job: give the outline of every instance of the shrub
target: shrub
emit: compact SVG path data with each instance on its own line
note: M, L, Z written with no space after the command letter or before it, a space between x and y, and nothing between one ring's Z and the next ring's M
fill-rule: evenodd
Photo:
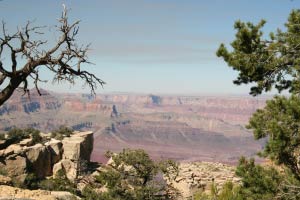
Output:
M40 143L44 140L43 139L41 135L40 136L40 131L36 130L33 130L31 133L32 140L33 144Z
M211 186L210 194L206 194L203 190L200 190L194 193L192 197L189 199L198 200L245 200L247 199L248 200L247 196L242 196L240 192L241 187L239 185L235 185L231 182L226 182L222 187L221 189L217 189L216 185L214 182Z
M168 161L164 161L159 163L152 160L148 154L143 150L135 150L125 149L118 154L107 153L107 156L112 157L113 163L105 167L105 170L101 171L96 178L97 182L101 184L106 186L107 192L102 192L103 199L125 199L127 200L144 199L158 200L163 199L174 199L170 194L178 194L174 192L171 192L171 188L167 187L164 181L157 179L158 175L166 175L169 168L172 173L175 169L175 175L178 167L175 162ZM165 177L172 177L169 175ZM167 192L169 189L170 193Z
M82 196L85 197L82 199L87 200L110 200L109 196L108 198L104 198L102 194L97 193L91 186L85 186L82 192Z
M279 186L282 180L282 177L277 170L271 167L263 167L259 165L255 165L254 159L247 160L243 156L239 162L236 172L236 174L242 178L242 187L240 192L242 195L254 200L257 199L274 199L278 191Z
M38 181L39 181L37 177L34 173L30 173L26 176L23 186L23 188L32 189L37 189L38 187Z
M5 140L6 138L5 139L5 134L4 133L0 133L0 140Z
M76 185L69 180L66 176L63 170L59 170L61 171L58 171L57 176L56 178L51 178L43 180L38 183L38 187L41 189L53 191L67 191L72 193L75 194L77 190L76 189Z
M9 140L11 144L13 143L17 143L21 141L22 139L29 138L29 136L28 132L26 132L23 130L18 128L14 128L8 131L8 135L7 139Z
M4 168L0 168L0 175L7 176L8 174L7 170Z
M63 126L60 126L59 129L55 130L51 132L51 138L56 138L54 139L62 140L65 135L65 137L69 137L73 134L73 130L71 128Z

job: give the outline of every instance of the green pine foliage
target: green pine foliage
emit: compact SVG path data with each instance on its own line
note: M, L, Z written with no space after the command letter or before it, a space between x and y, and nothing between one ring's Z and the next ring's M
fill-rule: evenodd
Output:
M7 134L7 138L5 138L7 144L5 145L7 146L11 144L19 143L21 140L32 137L32 143L33 145L39 143L40 143L44 140L43 139L40 135L40 131L32 128L21 129L19 128L14 128L10 130L9 130Z
M251 89L250 94L255 95L261 94L264 91L270 91L273 86L279 91L288 90L293 93L299 93L300 89L300 81L299 77L300 67L300 52L299 48L300 38L300 10L293 10L290 15L286 24L285 23L286 31L283 31L279 29L274 33L270 33L268 38L263 34L262 29L266 21L262 20L256 25L250 22L246 23L239 21L235 23L234 27L237 31L235 40L231 44L232 50L231 52L226 48L224 44L221 44L217 52L217 56L222 57L228 65L239 72L237 79L233 82L236 84L247 84L252 83L256 84Z
M76 194L77 190L76 185L67 178L65 173L63 170L59 170L55 178L52 177L48 179L41 180L36 184L38 184L38 188L41 189L53 191L66 191Z
M168 190L167 186L163 180L158 177L159 174L165 174L176 171L178 167L176 163L171 161L166 161L158 163L153 161L149 156L144 150L136 150L124 149L121 153L117 154L108 153L108 157L111 157L113 162L100 173L97 177L97 181L107 188L107 192L101 193L101 198L105 199L124 200L151 200L172 199L173 197L169 196ZM171 177L171 175L167 175L166 177ZM173 192L174 195L177 192ZM170 169L170 171L166 169Z
M218 195L218 200L241 200L243 199L241 193L240 194L241 188L239 185L235 185L231 182L226 182L222 188L222 189Z
M272 160L276 164L280 164L280 167L283 171L279 173L274 168L267 168L254 164L254 160L241 159L240 164L237 169L237 173L242 179L242 185L239 192L244 199L300 199L300 168L300 100L300 10L293 10L289 16L284 30L278 29L275 33L271 32L268 37L264 35L262 30L266 21L262 20L257 24L241 22L237 21L234 26L237 32L229 50L224 44L221 44L217 52L217 56L222 57L227 64L239 73L234 83L238 85L243 84L252 84L250 94L254 96L276 89L279 93L285 90L292 94L288 97L282 96L277 96L267 102L265 108L257 110L250 120L247 128L253 130L255 139L267 138L267 142L263 150L259 155Z
M254 200L258 199L265 200L274 199L279 191L279 187L282 181L282 177L277 170L271 167L264 167L255 164L254 159L247 160L243 157L239 160L239 164L236 170L236 173L241 179L242 184L239 193L245 199L250 200Z
M203 191L199 191L194 193L194 194L190 200L243 200L245 199L240 192L241 191L241 187L239 185L235 185L231 182L226 182L220 190L216 188L218 187L216 185L214 182L211 186L210 193L208 194Z
M5 137L5 133L0 133L0 140L5 140L6 138Z
M29 136L28 132L18 128L14 128L10 130L9 130L7 134L8 134L7 140L9 140L11 144L13 143L17 143L21 141L22 139L29 138Z
M300 170L298 165L299 161L300 139L300 98L294 95L288 98L284 97L277 96L272 100L268 101L264 109L260 109L254 114L250 120L248 128L254 129L254 135L256 139L260 139L265 137L269 138L261 155L269 158L274 161L278 164L282 164L288 168L299 181L300 179Z
M210 194L207 194L199 192L194 195L194 200L258 200L262 200L283 199L281 198L277 198L281 185L283 182L283 176L275 169L271 167L264 167L255 164L254 159L247 160L243 156L240 160L236 170L236 175L241 178L241 183L235 185L231 182L225 183L221 189L217 189L216 185L212 184L210 191Z

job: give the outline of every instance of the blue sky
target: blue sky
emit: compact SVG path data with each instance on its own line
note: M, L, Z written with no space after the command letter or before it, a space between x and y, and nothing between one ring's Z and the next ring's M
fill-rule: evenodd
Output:
M101 93L106 92L166 93L171 94L246 94L249 90L249 86L234 86L232 80L238 75L220 59L215 56L215 52L221 42L228 45L234 38L233 24L237 20L257 22L261 19L267 20L265 32L273 31L280 27L282 28L291 10L300 8L300 0L166 0L88 0L82 1L76 0L70 1L50 0L46 1L40 0L2 0L0 4L1 19L6 22L10 30L16 30L17 26L24 25L27 20L35 20L35 25L50 25L49 40L55 40L54 26L61 13L63 2L71 10L69 14L70 20L81 19L78 42L83 44L92 42L92 49L89 58L95 64L87 68L108 83L102 89L96 90ZM82 88L80 83L74 86L64 85L52 85L51 81L41 87L52 90L64 92L88 92L87 88ZM45 70L43 77L49 79L49 75Z

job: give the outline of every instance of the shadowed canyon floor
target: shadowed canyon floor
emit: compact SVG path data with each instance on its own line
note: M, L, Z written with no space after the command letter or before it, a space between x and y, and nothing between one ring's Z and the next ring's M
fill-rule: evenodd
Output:
M32 127L47 132L57 128L61 125L71 126L74 130L91 130L95 132L94 150L91 159L98 161L105 161L104 154L107 150L118 151L126 147L145 149L155 159L170 158L187 161L215 161L229 163L235 163L241 155L254 156L256 152L262 148L263 141L254 141L251 132L244 127L252 113L257 109L264 106L266 98L256 98L244 96L181 96L173 95L165 96L134 94L101 94L95 98L89 95L81 94L59 94L43 90L41 97L33 90L29 98L17 92L0 110L0 129L7 130L14 126L21 127Z

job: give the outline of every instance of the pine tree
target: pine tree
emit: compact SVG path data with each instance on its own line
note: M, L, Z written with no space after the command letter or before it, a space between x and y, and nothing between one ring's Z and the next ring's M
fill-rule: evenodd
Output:
M285 169L283 180L279 179L274 171L267 171L259 166L254 165L254 161L245 161L239 165L237 172L243 179L243 184L242 191L263 195L254 199L265 197L271 199L276 196L277 199L296 199L300 197L299 193L300 183L300 10L293 10L290 14L283 30L278 29L276 32L271 32L268 37L264 35L262 30L266 21L262 20L257 24L240 22L242 21L237 21L234 26L237 32L229 50L224 44L221 44L217 52L217 56L222 57L227 64L239 73L234 83L238 85L245 84L251 84L250 94L254 96L276 89L279 93L286 91L291 95L285 96L276 96L271 100L267 101L265 108L257 110L251 118L247 127L253 130L254 138L258 140L263 138L267 138L267 142L263 150L260 155L270 159ZM262 174L264 178L259 180Z

